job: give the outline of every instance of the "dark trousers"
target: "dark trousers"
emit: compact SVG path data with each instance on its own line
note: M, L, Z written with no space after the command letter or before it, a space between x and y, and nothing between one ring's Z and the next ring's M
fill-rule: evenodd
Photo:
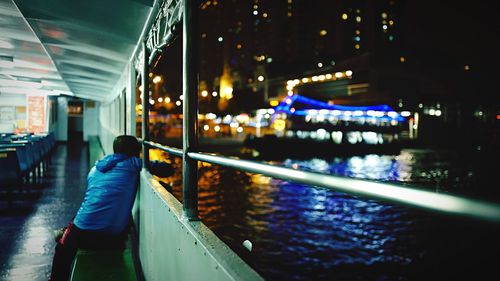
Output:
M122 250L125 248L125 244L128 232L128 227L122 234L116 235L112 235L96 231L83 230L70 223L57 243L53 260L50 281L67 281L71 275L72 264L78 249L107 250Z

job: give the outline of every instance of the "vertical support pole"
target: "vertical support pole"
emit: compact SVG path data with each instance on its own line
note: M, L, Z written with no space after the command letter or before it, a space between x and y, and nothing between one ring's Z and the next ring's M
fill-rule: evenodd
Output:
M142 107L142 137L143 141L149 141L149 53L146 44L145 39L142 44L143 46L143 58L142 81L142 101L141 99ZM149 147L143 144L143 168L147 167L149 163Z
M126 134L132 135L136 136L136 109L135 111L136 105L136 94L137 80L136 82L137 77L135 68L133 64L129 64L129 82L127 88L126 98L127 102L126 101L127 107L127 116L126 121L128 125L127 126Z
M189 220L199 220L198 215L198 162L190 158L187 153L196 149L197 145L198 107L198 13L198 1L194 0L184 0L183 11L183 92L184 96L183 111L183 217Z

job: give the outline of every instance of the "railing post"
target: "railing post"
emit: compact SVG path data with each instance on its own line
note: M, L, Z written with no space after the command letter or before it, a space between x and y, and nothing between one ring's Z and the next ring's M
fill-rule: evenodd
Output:
M142 81L142 97L141 101L142 105L142 127L141 125L142 133L142 137L143 141L149 141L149 54L146 43L145 39L142 44L143 48L143 58ZM149 147L143 143L143 168L146 168L148 166L149 158Z
M198 9L197 0L184 0L183 11L183 93L184 97L183 110L183 216L189 220L198 220L198 162L188 156L188 152L195 150L197 146L198 106Z

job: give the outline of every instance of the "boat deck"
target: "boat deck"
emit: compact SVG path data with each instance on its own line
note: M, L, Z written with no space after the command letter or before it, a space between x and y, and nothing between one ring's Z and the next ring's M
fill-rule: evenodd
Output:
M3 248L0 252L0 280L46 281L50 274L52 260L55 244L53 237L53 230L65 226L75 213L81 202L86 186L86 178L89 168L89 150L88 145L79 143L59 144L54 150L51 163L40 184L29 186L32 194L36 191L39 195L35 197L18 195L11 210L3 199L0 203L0 244Z

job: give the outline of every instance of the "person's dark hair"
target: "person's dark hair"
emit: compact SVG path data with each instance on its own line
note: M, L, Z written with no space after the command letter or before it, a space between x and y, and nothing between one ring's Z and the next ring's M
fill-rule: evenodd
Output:
M129 135L121 135L116 137L113 143L113 147L114 153L124 154L131 157L139 157L141 149L141 145L137 139L136 137Z

